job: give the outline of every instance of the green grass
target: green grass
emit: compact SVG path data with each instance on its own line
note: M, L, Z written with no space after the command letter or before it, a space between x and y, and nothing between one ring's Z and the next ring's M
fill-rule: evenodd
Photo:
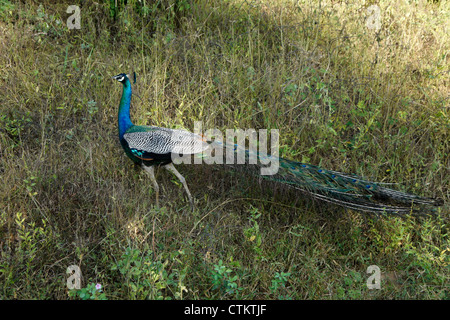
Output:
M450 13L448 1L431 2L379 1L382 23L378 33L366 26L368 3L325 1L194 1L162 1L158 7L133 0L118 9L115 21L111 15L109 1L87 2L81 8L81 30L67 30L67 5L0 0L0 85L2 93L0 117L0 299L449 299L450 255L449 225L450 177L450 116L448 106L449 36L445 28ZM356 173L420 195L443 198L446 204L435 218L374 217L332 206L322 205L286 192L270 188L209 166L179 166L195 199L196 208L192 213L183 189L176 179L161 169L158 174L161 208L155 208L155 195L147 176L127 159L118 143L116 121L122 87L110 79L115 74L135 71L138 76L131 110L134 123L193 129L194 121L203 121L203 128L279 129L281 156L337 170ZM82 290L68 290L66 269L75 264L82 271ZM369 265L381 267L381 290L369 290L366 285ZM95 290L96 283L102 284L102 293Z

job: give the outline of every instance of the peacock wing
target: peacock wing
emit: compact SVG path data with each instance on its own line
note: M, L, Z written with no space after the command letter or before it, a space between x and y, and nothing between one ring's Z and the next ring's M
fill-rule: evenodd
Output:
M192 154L199 153L207 149L210 146L202 136L183 130L162 128L158 127L153 127L135 126L129 130L124 134L124 138L128 144L132 152L136 155L143 157L147 154L168 154L172 153L181 154Z

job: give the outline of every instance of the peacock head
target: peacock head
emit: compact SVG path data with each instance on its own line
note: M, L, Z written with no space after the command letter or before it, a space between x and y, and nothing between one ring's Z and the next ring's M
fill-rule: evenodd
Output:
M122 73L117 75L111 78L114 80L116 80L123 84L125 84L128 79L129 81L130 75L128 74ZM136 74L137 73L133 72L133 84L136 83Z
M124 73L122 73L117 75L111 78L114 80L116 80L122 83L125 83L128 78L128 75Z

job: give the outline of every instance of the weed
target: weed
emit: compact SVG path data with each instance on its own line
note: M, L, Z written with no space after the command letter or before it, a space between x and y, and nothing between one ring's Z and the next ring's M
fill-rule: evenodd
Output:
M233 270L224 265L223 261L219 259L219 262L213 266L215 268L211 272L212 285L213 285L212 289L217 291L219 294L219 296L239 296L239 291L243 289L238 286L237 280L239 280L238 275L234 274L233 276Z
M101 285L99 284L89 283L85 288L79 289L74 289L69 292L69 297L77 297L81 299L82 300L107 300L106 296L102 289Z

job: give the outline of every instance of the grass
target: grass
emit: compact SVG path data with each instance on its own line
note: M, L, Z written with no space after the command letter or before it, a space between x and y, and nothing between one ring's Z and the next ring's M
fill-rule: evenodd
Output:
M159 6L133 1L118 8L115 20L110 14L109 1L84 3L81 7L81 30L67 29L67 5L44 2L0 0L0 55L2 103L0 109L0 299L449 299L449 252L450 118L448 104L449 1L378 2L382 21L379 31L367 27L372 2L302 1L161 1ZM356 173L425 196L441 197L446 203L436 218L373 217L337 207L325 206L251 182L209 166L179 166L195 198L196 208L192 213L182 187L172 176L160 170L161 208L155 207L154 193L146 175L126 158L118 143L116 121L121 88L110 76L133 71L138 75L132 107L134 123L192 129L195 121L203 121L203 128L236 128L279 129L281 156L337 170ZM73 264L81 268L81 290L68 290L66 269ZM368 266L377 264L381 271L381 290L367 289ZM94 287L101 283L101 292Z

